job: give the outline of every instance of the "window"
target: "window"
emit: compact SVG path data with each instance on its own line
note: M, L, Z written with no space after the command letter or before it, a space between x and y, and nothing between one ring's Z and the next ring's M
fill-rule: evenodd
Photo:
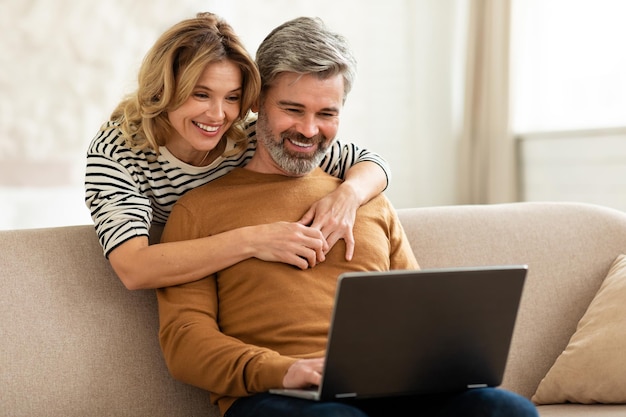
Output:
M619 0L513 0L512 31L512 104L512 128L517 137L520 162L520 199L528 201L549 200L583 201L626 210L626 56L623 52L626 30L623 19L626 14L626 2Z
M626 52L624 54L626 2L619 0L513 0L512 37L513 127L515 132L528 132L600 128L626 126Z

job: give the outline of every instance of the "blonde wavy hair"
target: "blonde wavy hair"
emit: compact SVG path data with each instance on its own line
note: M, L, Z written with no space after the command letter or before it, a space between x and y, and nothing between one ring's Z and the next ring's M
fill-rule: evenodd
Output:
M244 125L250 113L250 109L259 95L261 81L255 62L246 50L231 26L213 13L199 13L193 18L181 21L162 34L144 58L138 76L138 89L122 100L111 115L111 120L117 122L126 140L130 147L144 150L150 148L158 155L160 146L164 146L167 138L175 132L167 117L168 110L176 109L188 99L207 65L218 61L229 60L238 65L242 73L242 92L240 112L237 119L225 134L236 143L236 148L229 153L237 153L246 148L248 140Z

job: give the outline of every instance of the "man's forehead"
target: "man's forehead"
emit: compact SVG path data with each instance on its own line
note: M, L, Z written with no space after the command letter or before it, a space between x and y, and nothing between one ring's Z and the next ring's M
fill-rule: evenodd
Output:
M275 80L267 91L277 102L304 107L313 103L320 105L326 102L325 106L337 109L341 107L343 102L344 88L344 79L340 74L320 79L317 75L290 73L281 73Z

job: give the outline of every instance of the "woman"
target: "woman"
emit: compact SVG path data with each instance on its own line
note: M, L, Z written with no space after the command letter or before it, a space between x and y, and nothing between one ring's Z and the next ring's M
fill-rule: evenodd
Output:
M190 241L149 244L150 226L164 224L176 200L187 191L219 177L236 167L245 165L256 149L255 124L248 116L261 88L257 67L230 25L211 13L200 13L194 18L182 21L165 32L146 55L139 72L138 89L119 104L92 142L88 150L85 184L86 198L104 254L127 289L159 288L193 281L250 257L287 263L305 269L323 261L326 252L340 239L346 240L346 258L351 259L354 248L352 229L357 208L386 188L388 171L385 161L377 155L350 144L344 145L336 142L321 165L327 172L345 179L338 190L315 203L298 222L282 222L244 228ZM207 207L207 215L211 215L211 207Z

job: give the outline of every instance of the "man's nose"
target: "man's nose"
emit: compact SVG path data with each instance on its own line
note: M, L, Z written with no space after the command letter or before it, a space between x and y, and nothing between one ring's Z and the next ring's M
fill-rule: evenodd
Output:
M300 120L296 127L299 133L303 135L308 138L311 138L319 133L319 128L316 122L314 115L307 115Z

